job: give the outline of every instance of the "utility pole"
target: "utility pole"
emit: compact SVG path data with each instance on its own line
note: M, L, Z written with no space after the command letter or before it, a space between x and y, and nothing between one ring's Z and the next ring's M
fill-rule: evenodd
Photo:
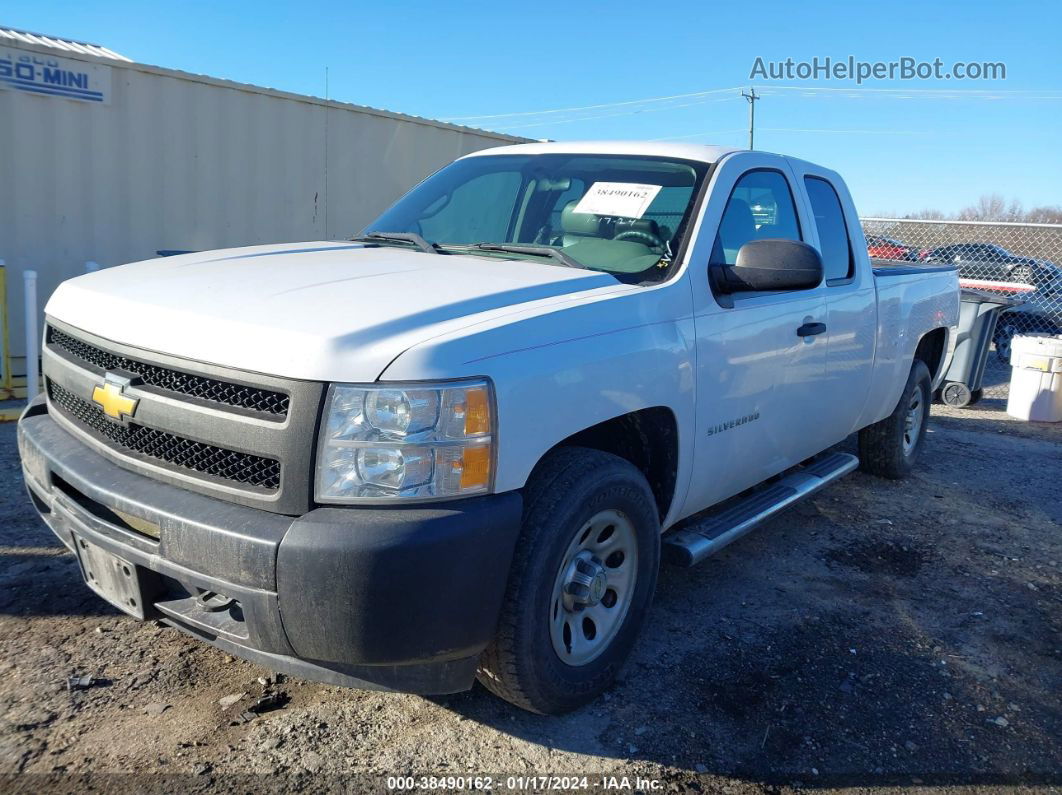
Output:
M749 102L749 150L754 149L755 102L762 97L756 95L754 87L750 87L750 93L747 94L743 92L742 95Z

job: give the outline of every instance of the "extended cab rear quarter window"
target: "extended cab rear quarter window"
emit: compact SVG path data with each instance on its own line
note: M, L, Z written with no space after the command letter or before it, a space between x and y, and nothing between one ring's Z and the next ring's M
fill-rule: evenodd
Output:
M853 274L853 259L848 232L840 200L833 186L824 178L807 176L804 180L811 204L820 243L821 253L825 278L827 285L838 283L850 279Z

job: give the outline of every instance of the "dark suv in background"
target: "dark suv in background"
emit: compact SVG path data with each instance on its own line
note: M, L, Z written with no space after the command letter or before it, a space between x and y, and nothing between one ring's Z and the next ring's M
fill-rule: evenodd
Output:
M1048 261L1017 255L997 244L987 243L959 243L931 249L923 256L926 262L948 263L958 265L960 277L1025 283L1040 288L1057 288L1062 271L1057 265Z

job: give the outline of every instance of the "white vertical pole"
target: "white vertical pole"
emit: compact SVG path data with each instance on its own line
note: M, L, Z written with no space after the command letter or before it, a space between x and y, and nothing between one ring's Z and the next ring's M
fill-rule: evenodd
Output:
M85 269L86 273L89 273L97 271L100 269L100 265L94 261L85 261Z
M24 278L25 298L25 338L26 362L27 400L31 401L38 395L39 367L37 308L37 272L33 270L26 270L23 274Z

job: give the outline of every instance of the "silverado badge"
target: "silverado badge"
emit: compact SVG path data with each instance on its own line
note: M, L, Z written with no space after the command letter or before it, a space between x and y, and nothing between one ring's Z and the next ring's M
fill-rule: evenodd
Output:
M125 389L129 384L129 380L107 373L104 384L95 386L92 393L92 401L101 407L105 415L121 421L125 417L131 418L135 413L139 400L125 395Z

